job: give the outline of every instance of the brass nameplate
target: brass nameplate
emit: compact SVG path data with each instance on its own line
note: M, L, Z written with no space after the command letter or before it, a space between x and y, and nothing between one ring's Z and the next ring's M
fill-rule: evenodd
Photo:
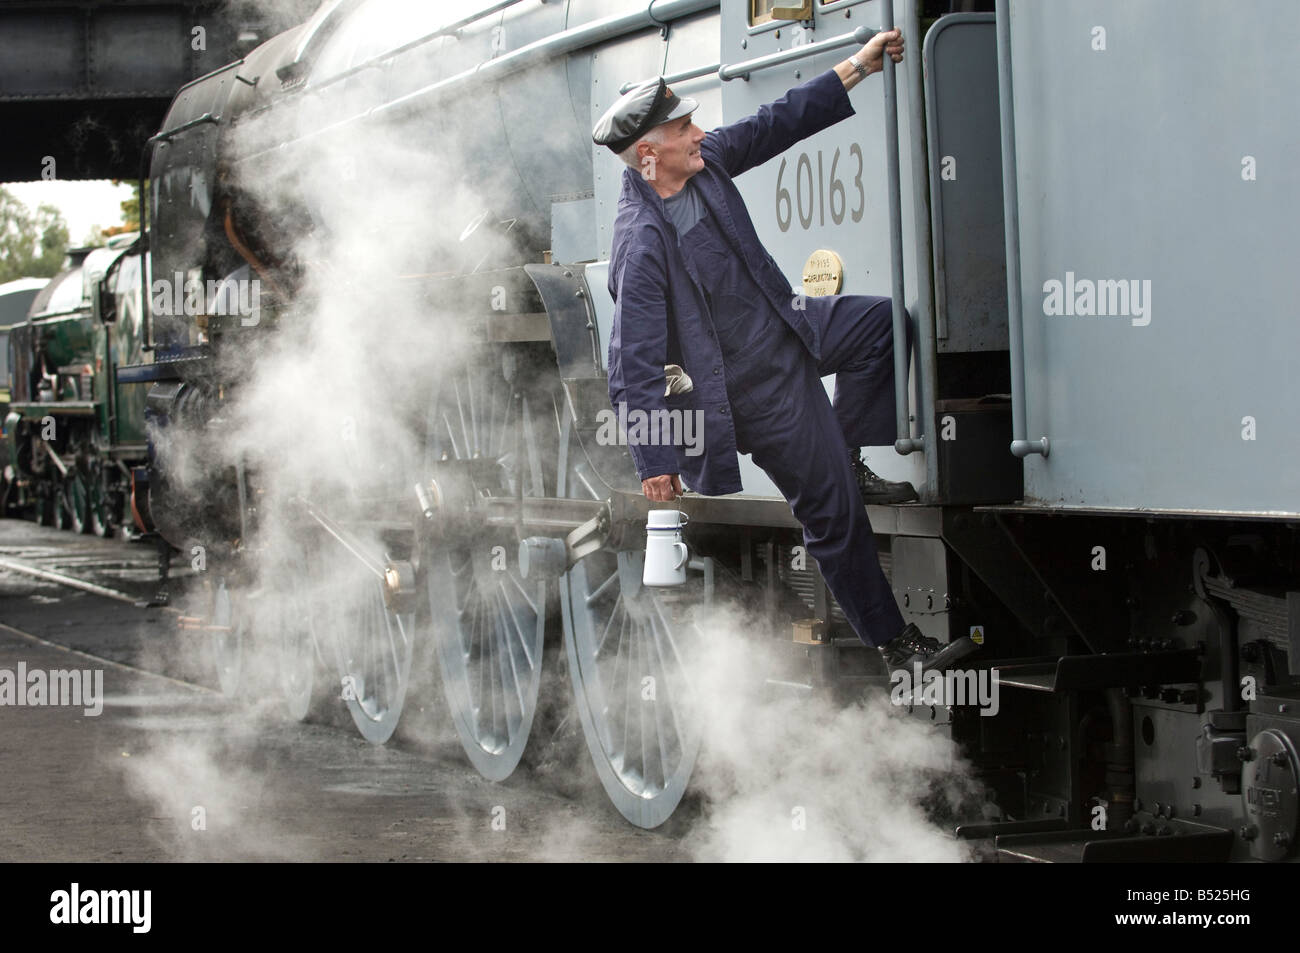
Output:
M824 249L818 249L809 256L802 271L802 282L804 294L811 296L821 296L838 294L843 282L843 262L835 252Z

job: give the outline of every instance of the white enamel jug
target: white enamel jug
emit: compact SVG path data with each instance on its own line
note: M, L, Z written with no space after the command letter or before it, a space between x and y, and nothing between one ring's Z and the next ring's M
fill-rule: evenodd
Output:
M643 575L643 585L657 587L671 587L684 585L686 579L686 565L689 558L689 551L682 539L681 528L687 521L686 514L676 510L651 510L648 514L646 546Z

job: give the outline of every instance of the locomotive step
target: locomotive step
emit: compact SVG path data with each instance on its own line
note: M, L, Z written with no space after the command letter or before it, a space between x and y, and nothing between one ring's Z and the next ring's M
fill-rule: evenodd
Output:
M1179 684L1199 681L1201 657L1194 649L1161 652L1117 653L1094 655L1063 656L1052 659L1033 659L1013 660L995 666L1000 686L1044 692L1062 692L1130 686Z
M1204 862L1221 863L1228 861L1234 835L1230 830L1173 819L1160 819L1140 811L1128 825L1135 832L1119 831L1071 830L999 834L995 837L997 862L1002 863Z

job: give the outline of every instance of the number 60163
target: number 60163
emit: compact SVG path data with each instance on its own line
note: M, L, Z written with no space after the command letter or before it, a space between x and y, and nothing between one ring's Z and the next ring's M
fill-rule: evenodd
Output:
M813 171L813 161L808 153L799 153L794 174L794 197L783 182L789 159L781 158L776 184L776 208L777 224L782 232L790 230L796 212L800 226L804 229L810 228L817 217L819 225L825 225L828 203L832 223L837 225L843 222L847 213L852 222L857 223L862 219L865 209L865 191L862 183L863 153L859 143L853 143L849 148L849 155L856 163L851 185L856 192L856 208L848 209L848 190L839 175L838 165L841 158L841 149L837 146L830 161L829 182L825 174L825 162L822 150L816 151L816 175Z

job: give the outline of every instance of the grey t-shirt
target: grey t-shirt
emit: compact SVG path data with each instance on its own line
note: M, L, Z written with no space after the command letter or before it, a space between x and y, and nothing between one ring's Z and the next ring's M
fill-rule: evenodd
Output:
M674 195L663 199L666 215L676 228L679 236L683 236L703 218L707 211L699 192L689 179L680 191Z

